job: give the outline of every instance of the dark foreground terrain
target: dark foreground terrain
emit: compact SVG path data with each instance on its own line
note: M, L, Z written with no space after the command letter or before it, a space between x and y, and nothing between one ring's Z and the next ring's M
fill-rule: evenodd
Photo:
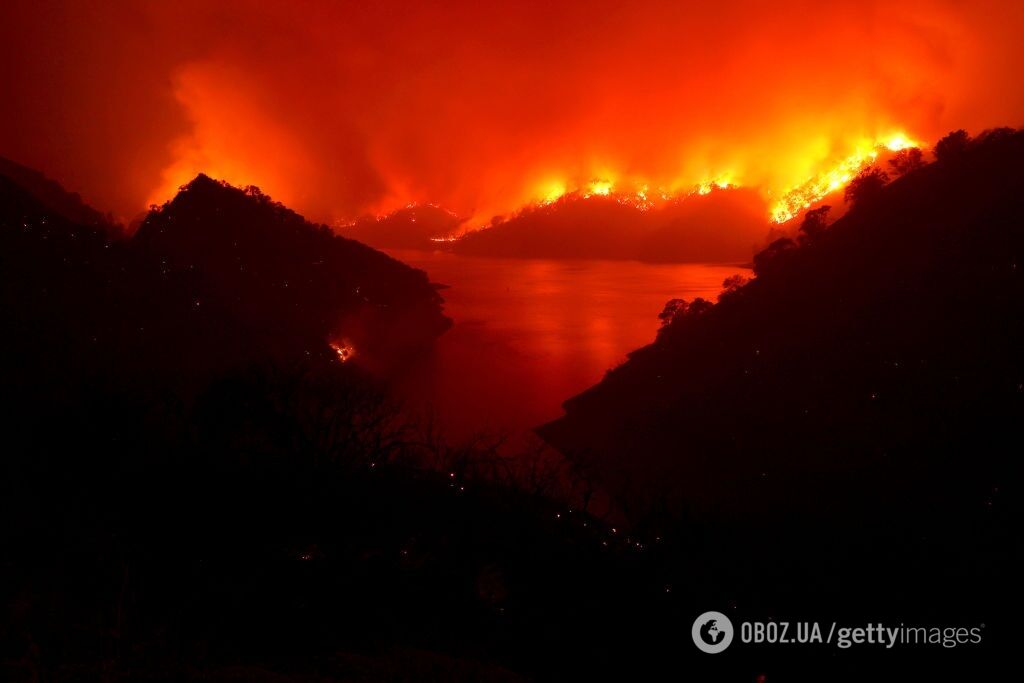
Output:
M666 308L656 342L635 352L598 385L565 403L566 416L539 429L546 439L613 489L635 520L688 519L697 555L720 559L722 586L743 587L766 614L835 612L932 622L993 623L1010 615L1005 600L1015 586L1020 557L1019 504L1021 436L1024 395L1024 134L1001 128L971 141L955 133L937 145L937 161L911 171L883 187L864 187L844 216L828 226L822 211L810 213L797 236L778 240L755 257L755 280L730 283L718 303L673 301ZM1001 621L991 638L1011 638L1012 621Z
M831 226L809 222L798 241L779 241L757 256L755 281L732 284L718 305L673 303L658 341L567 406L567 417L540 430L569 460L551 475L539 461L513 472L482 445L455 448L403 419L388 397L387 373L415 359L447 325L437 292L423 273L308 222L254 190L238 190L200 176L127 237L71 195L13 172L0 177L0 303L7 328L2 343L2 662L6 681L271 681L758 680L980 677L1008 654L1017 632L1009 618L1020 554L1017 512L1023 372L1020 359L1024 138L1007 130L945 150L938 160L867 196ZM779 619L986 627L978 646L903 650L735 646L719 656L699 653L689 637L694 617L713 608L739 621ZM598 520L585 505L596 487L613 498L613 512ZM332 343L357 354L343 363Z

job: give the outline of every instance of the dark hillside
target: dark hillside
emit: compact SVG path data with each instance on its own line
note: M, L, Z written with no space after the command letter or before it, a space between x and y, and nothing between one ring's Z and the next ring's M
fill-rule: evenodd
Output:
M50 212L54 213L71 222L86 226L97 227L113 232L118 231L112 219L87 205L78 194L66 191L61 185L35 170L21 165L0 156L0 175L19 187L35 199Z
M506 219L496 219L490 227L468 233L450 245L455 252L469 255L526 258L621 259L655 262L747 262L756 249L763 244L769 231L764 201L755 190L728 188L673 199L645 207L638 205L636 196L568 194L549 204L527 208Z
M687 554L715 558L709 584L744 586L748 599L768 614L803 610L896 618L907 613L929 615L934 621L1010 619L1004 601L1017 579L1010 568L1019 560L1020 461L1024 390L1024 134L997 130L974 141L962 155L946 156L889 184L822 232L778 241L755 258L756 279L723 293L719 303L673 301L656 342L637 351L596 386L565 403L566 416L539 429L543 437L614 490L633 519L663 527L682 524Z
M978 480L993 485L1019 437L1014 425L1022 407L1024 316L1021 266L1024 248L1024 134L999 132L975 142L966 158L937 162L900 178L802 245L783 239L755 258L757 278L725 293L717 306L694 302L680 309L651 346L638 350L600 384L566 403L566 416L540 430L556 446L607 466L612 486L622 476L654 484L660 480L686 500L717 505L759 505L764 495L806 503L800 492L814 498L853 475L894 486L906 476L945 473L940 480L967 484L958 471L969 469Z
M315 226L253 188L240 190L200 175L164 206L149 214L131 241L130 249L141 261L159 269L159 277L187 292L195 309L214 309L218 320L231 323L235 334L246 337L228 343L266 353L300 356L324 347L329 338L346 339L363 357L364 364L387 364L430 344L450 324L440 311L441 298L424 274L358 242L337 236L325 226ZM162 322L175 325L173 317Z

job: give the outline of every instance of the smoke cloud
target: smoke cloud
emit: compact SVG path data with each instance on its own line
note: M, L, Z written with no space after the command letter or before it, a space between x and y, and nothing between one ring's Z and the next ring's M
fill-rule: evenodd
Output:
M201 171L237 184L253 184L317 220L334 221L396 209L410 202L434 202L481 223L563 187L570 189L598 179L676 189L721 177L772 194L781 193L863 140L898 132L929 144L949 129L1021 124L1024 96L1018 84L1024 55L1017 46L1024 27L1024 5L1013 1L810 2L806 1L702 3L654 2L414 2L349 3L302 1L273 6L257 1L146 3L57 3L12 1L0 8L0 85L7 101L0 111L0 154L45 171L102 208L128 219Z

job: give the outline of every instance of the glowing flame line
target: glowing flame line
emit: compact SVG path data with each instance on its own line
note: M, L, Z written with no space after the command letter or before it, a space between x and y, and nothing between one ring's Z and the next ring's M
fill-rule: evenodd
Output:
M803 210L809 207L845 186L862 170L876 161L882 148L894 152L920 146L902 133L896 133L883 140L877 141L869 148L862 147L830 168L810 178L800 185L787 191L771 208L771 220L776 223L784 223L794 218Z

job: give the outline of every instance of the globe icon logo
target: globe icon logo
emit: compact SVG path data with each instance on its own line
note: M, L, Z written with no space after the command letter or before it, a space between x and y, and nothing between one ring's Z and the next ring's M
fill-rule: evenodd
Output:
M715 611L708 611L697 617L692 628L692 635L695 645L703 652L713 654L721 652L727 648L733 639L734 632L732 623L723 613Z

